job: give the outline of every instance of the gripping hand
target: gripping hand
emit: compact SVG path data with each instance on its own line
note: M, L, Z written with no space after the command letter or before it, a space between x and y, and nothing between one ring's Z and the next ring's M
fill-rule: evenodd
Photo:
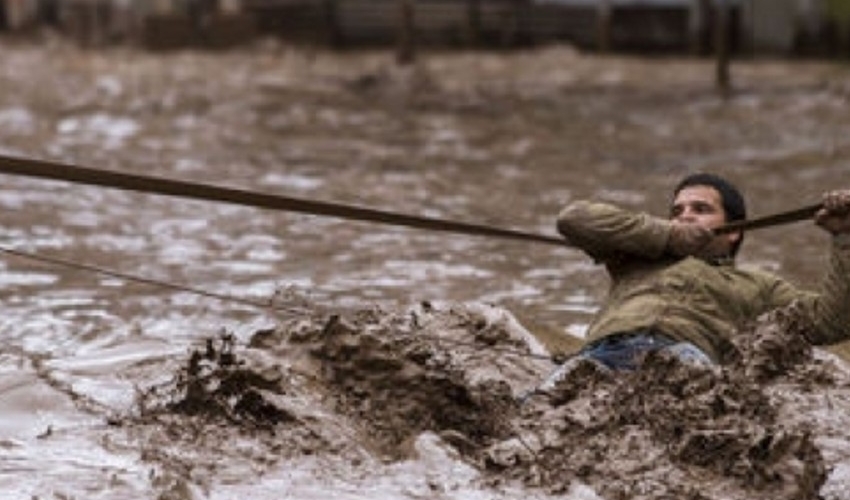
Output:
M707 245L711 242L714 237L713 232L708 228L699 224L685 223L672 221L667 246L668 253L678 257L692 256L698 254Z
M815 215L815 221L820 227L833 234L845 234L850 233L850 190L846 189L827 192L823 196L823 207Z

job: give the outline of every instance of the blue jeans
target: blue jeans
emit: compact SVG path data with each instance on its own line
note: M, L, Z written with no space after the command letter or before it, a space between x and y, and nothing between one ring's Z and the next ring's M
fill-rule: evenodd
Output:
M715 364L705 353L692 343L684 341L679 341L660 333L649 330L643 330L630 333L616 334L595 341L587 345L558 367L542 384L517 398L520 402L537 393L548 390L585 360L594 361L602 370L621 371L632 371L638 369L646 354L656 351L665 351L687 364L710 366Z
M646 354L656 351L665 351L687 363L709 365L713 364L712 360L701 350L695 345L689 342L676 340L663 334L649 330L642 330L631 333L611 335L598 340L586 346L578 352L577 356L595 360L611 370L620 371L634 370L638 368Z

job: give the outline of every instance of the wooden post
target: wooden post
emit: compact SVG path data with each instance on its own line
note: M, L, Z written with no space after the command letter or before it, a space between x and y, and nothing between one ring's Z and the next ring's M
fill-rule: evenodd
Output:
M415 17L414 0L399 0L399 35L396 61L401 65L405 65L413 63L415 59Z
M534 29L530 26L531 12L533 8L532 4L532 0L518 0L517 6L516 29L515 34L517 43L531 43L535 37Z
M506 47L515 47L519 45L528 34L524 31L527 27L527 22L528 12L531 6L529 0L512 0L510 9L506 14L505 22L502 27L502 45Z
M715 4L716 9L715 22L715 47L717 60L716 69L716 83L719 90L724 96L729 94L730 88L730 72L729 67L730 63L729 32L729 6L727 0L718 0Z
M839 58L845 58L850 56L850 3L846 0L826 0L824 7L826 17L834 31L834 37L831 41L835 45L830 48L834 49L833 54Z
M481 41L481 0L467 0L468 39L469 45L475 47L479 45Z
M597 49L602 53L610 51L612 42L611 39L612 7L609 0L600 0L597 9Z
M324 18L327 41L330 46L335 47L340 47L342 43L342 38L339 26L338 15L338 0L324 0L323 5Z

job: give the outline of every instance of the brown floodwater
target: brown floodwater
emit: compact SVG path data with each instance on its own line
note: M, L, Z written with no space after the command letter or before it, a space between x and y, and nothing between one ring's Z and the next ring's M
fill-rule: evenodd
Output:
M157 55L126 48L83 51L55 38L34 42L0 43L0 151L99 167L551 234L558 209L572 199L591 198L663 214L672 185L684 174L705 169L729 176L745 190L752 216L813 204L825 190L846 186L850 167L850 74L845 65L802 61L736 61L731 69L735 92L726 100L714 90L711 60L594 57L563 47L506 53L423 53L415 67L398 68L389 52L333 53L266 43L225 53L177 52ZM579 252L566 248L261 210L8 176L0 176L0 231L2 247L260 301L276 298L291 309L283 314L4 253L0 260L0 297L3 301L0 359L0 488L7 498L280 498L281 487L294 498L423 498L430 483L450 477L459 484L476 473L457 462L445 463L438 446L425 440L431 480L422 479L421 466L393 465L368 478L317 474L327 465L306 458L296 467L259 468L247 444L216 479L193 482L191 471L163 473L165 461L152 459L133 438L118 439L106 421L132 409L138 389L167 379L194 342L225 331L244 341L301 307L346 311L372 307L396 310L415 304L489 304L509 311L531 332L579 337L606 292L605 275ZM776 271L804 286L816 286L826 259L826 237L808 223L749 233L740 263ZM529 498L530 492L457 487L444 498ZM579 488L574 498L595 498Z

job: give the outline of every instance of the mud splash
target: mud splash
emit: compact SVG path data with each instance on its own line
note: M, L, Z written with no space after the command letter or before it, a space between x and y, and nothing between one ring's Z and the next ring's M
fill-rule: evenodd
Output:
M279 394L279 381L253 371L237 358L234 352L235 338L229 334L223 334L217 339L207 339L203 350L199 349L192 350L186 365L178 373L174 382L159 388L153 387L138 396L139 420L155 419L164 414L175 414L234 424L239 427L273 432L273 427L278 423L295 421L295 416L271 404L263 395L264 391Z
M850 458L850 447L845 439L842 456L823 454L819 441L827 428L805 418L787 420L788 409L825 388L848 390L848 379L831 358L817 357L805 341L806 328L792 309L775 312L740 334L739 356L727 366L710 368L686 365L665 356L652 357L641 370L628 374L613 374L582 363L550 389L520 403L519 395L539 382L554 368L534 339L508 312L487 306L436 306L425 303L404 312L366 309L343 314L318 311L283 322L275 328L256 332L245 346L237 346L231 336L212 340L192 351L171 382L139 393L139 413L123 423L148 435L168 436L173 455L151 454L147 459L160 464L190 455L193 469L184 479L211 485L220 469L198 474L198 458L212 453L186 454L186 448L209 448L211 435L223 436L213 445L231 457L233 442L251 443L253 469L263 469L287 457L338 455L349 457L351 468L375 460L387 464L414 458L422 435L432 435L475 472L476 487L498 491L519 488L544 494L573 496L576 486L588 487L599 497L611 499L790 499L845 498L821 495L821 491L842 478L831 478L830 469Z
M518 424L523 446L507 441L491 448L486 465L500 476L514 478L555 491L564 491L576 477L595 486L605 498L653 499L658 498L782 498L793 499L816 498L827 477L827 468L808 425L790 425L779 418L779 404L770 397L769 386L780 381L807 381L807 391L816 389L815 379L825 384L834 382L822 366L815 362L794 311L778 311L739 336L739 360L721 368L691 367L666 356L651 357L643 368L626 376L603 371L590 362L579 365L547 393L529 400L534 407L527 410Z

